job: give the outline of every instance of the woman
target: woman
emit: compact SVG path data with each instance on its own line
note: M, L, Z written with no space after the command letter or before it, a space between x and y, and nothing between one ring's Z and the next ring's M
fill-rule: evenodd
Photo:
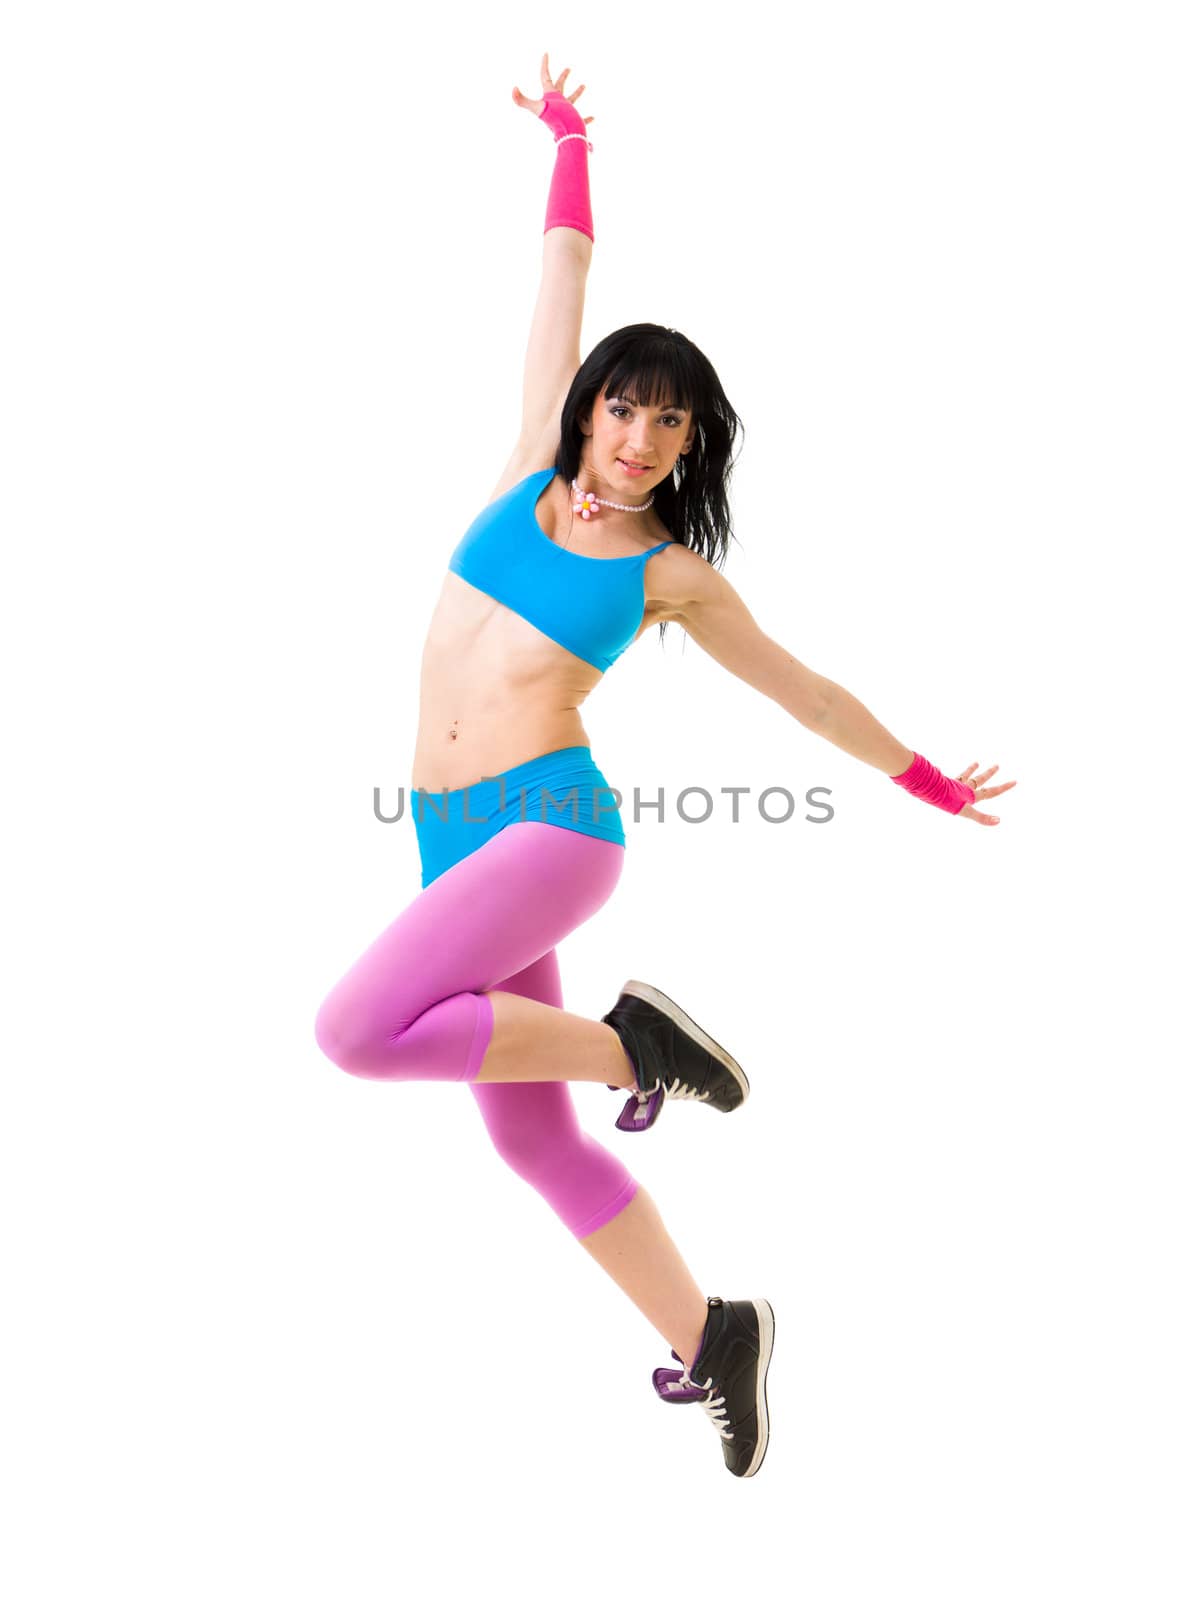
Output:
M651 623L679 622L716 660L813 730L930 803L987 825L997 822L972 804L1013 786L980 787L997 769L951 781L893 737L848 692L807 669L763 633L717 567L730 539L726 486L738 421L708 360L680 333L646 323L616 331L580 365L579 334L593 239L585 126L563 72L553 82L543 56L541 100L512 96L555 134L556 154L544 230L543 274L525 361L521 437L489 500L454 550L423 653L419 728L411 782L423 890L348 972L322 1004L315 1028L320 1048L344 1070L368 1078L468 1082L500 1156L536 1189L669 1343L682 1368L655 1370L655 1389L669 1402L700 1402L719 1429L728 1470L745 1478L760 1468L769 1436L765 1386L775 1323L769 1302L703 1296L667 1232L652 1199L613 1155L579 1128L567 1083L578 1080L630 1091L617 1128L646 1132L669 1098L698 1100L727 1113L745 1101L749 1086L741 1066L659 989L631 980L601 1022L563 1011L555 946L606 902L620 876L625 840L614 795L592 758L579 708L608 668Z

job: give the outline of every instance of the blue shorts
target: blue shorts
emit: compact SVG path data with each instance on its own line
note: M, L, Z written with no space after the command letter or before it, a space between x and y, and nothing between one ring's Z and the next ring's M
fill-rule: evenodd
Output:
M553 751L458 790L414 790L409 798L421 859L423 888L513 822L538 821L625 845L625 836L619 813L620 794L608 785L585 744Z

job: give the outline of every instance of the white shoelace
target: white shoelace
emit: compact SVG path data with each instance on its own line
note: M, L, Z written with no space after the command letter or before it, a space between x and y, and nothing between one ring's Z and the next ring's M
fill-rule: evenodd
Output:
M704 1100L709 1099L709 1091L699 1092L696 1088L683 1085L677 1077L672 1084L664 1088L665 1098ZM648 1101L663 1085L661 1079L656 1078L655 1083L649 1091L634 1090L638 1103L638 1109L635 1113L635 1120L643 1120L647 1113Z
M722 1437L726 1439L733 1439L732 1431L725 1431L729 1420L725 1410L726 1403L719 1390L709 1394L699 1403ZM693 1387L711 1388L713 1379L710 1377L703 1386L697 1384L692 1380L690 1368L685 1365L683 1369L683 1382Z
M681 1080L676 1078L671 1086L665 1089L666 1098L673 1098L707 1100L709 1096L709 1091L701 1092L694 1087L681 1085Z
M670 1086L665 1086L665 1098L672 1098L706 1100L710 1097L708 1091L701 1092L693 1086L684 1086L678 1076ZM657 1077L654 1084L649 1091L633 1090L639 1101L643 1106L651 1096L664 1086L661 1079Z

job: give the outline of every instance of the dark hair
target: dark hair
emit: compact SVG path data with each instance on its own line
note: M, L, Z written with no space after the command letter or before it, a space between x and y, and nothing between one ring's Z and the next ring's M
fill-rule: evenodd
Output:
M655 487L654 508L671 535L719 570L725 559L732 532L727 492L737 431L744 429L707 357L682 332L652 323L639 323L617 329L596 345L579 368L564 401L555 470L569 483L579 473L582 451L581 421L589 419L597 396L602 388L606 397L624 394L637 405L676 406L690 410L696 434L689 454L680 456L672 477ZM660 624L660 640L665 634L667 623Z

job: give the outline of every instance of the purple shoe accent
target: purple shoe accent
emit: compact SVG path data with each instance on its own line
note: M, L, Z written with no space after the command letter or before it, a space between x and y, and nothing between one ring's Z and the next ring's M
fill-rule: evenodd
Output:
M689 1403L702 1399L708 1391L702 1386L692 1384L685 1380L682 1369L656 1368L652 1375L653 1385L660 1398L670 1403Z
M644 1131L653 1125L661 1110L666 1098L664 1090L660 1084L654 1091L644 1096L638 1093L631 1094L614 1126L623 1131Z

